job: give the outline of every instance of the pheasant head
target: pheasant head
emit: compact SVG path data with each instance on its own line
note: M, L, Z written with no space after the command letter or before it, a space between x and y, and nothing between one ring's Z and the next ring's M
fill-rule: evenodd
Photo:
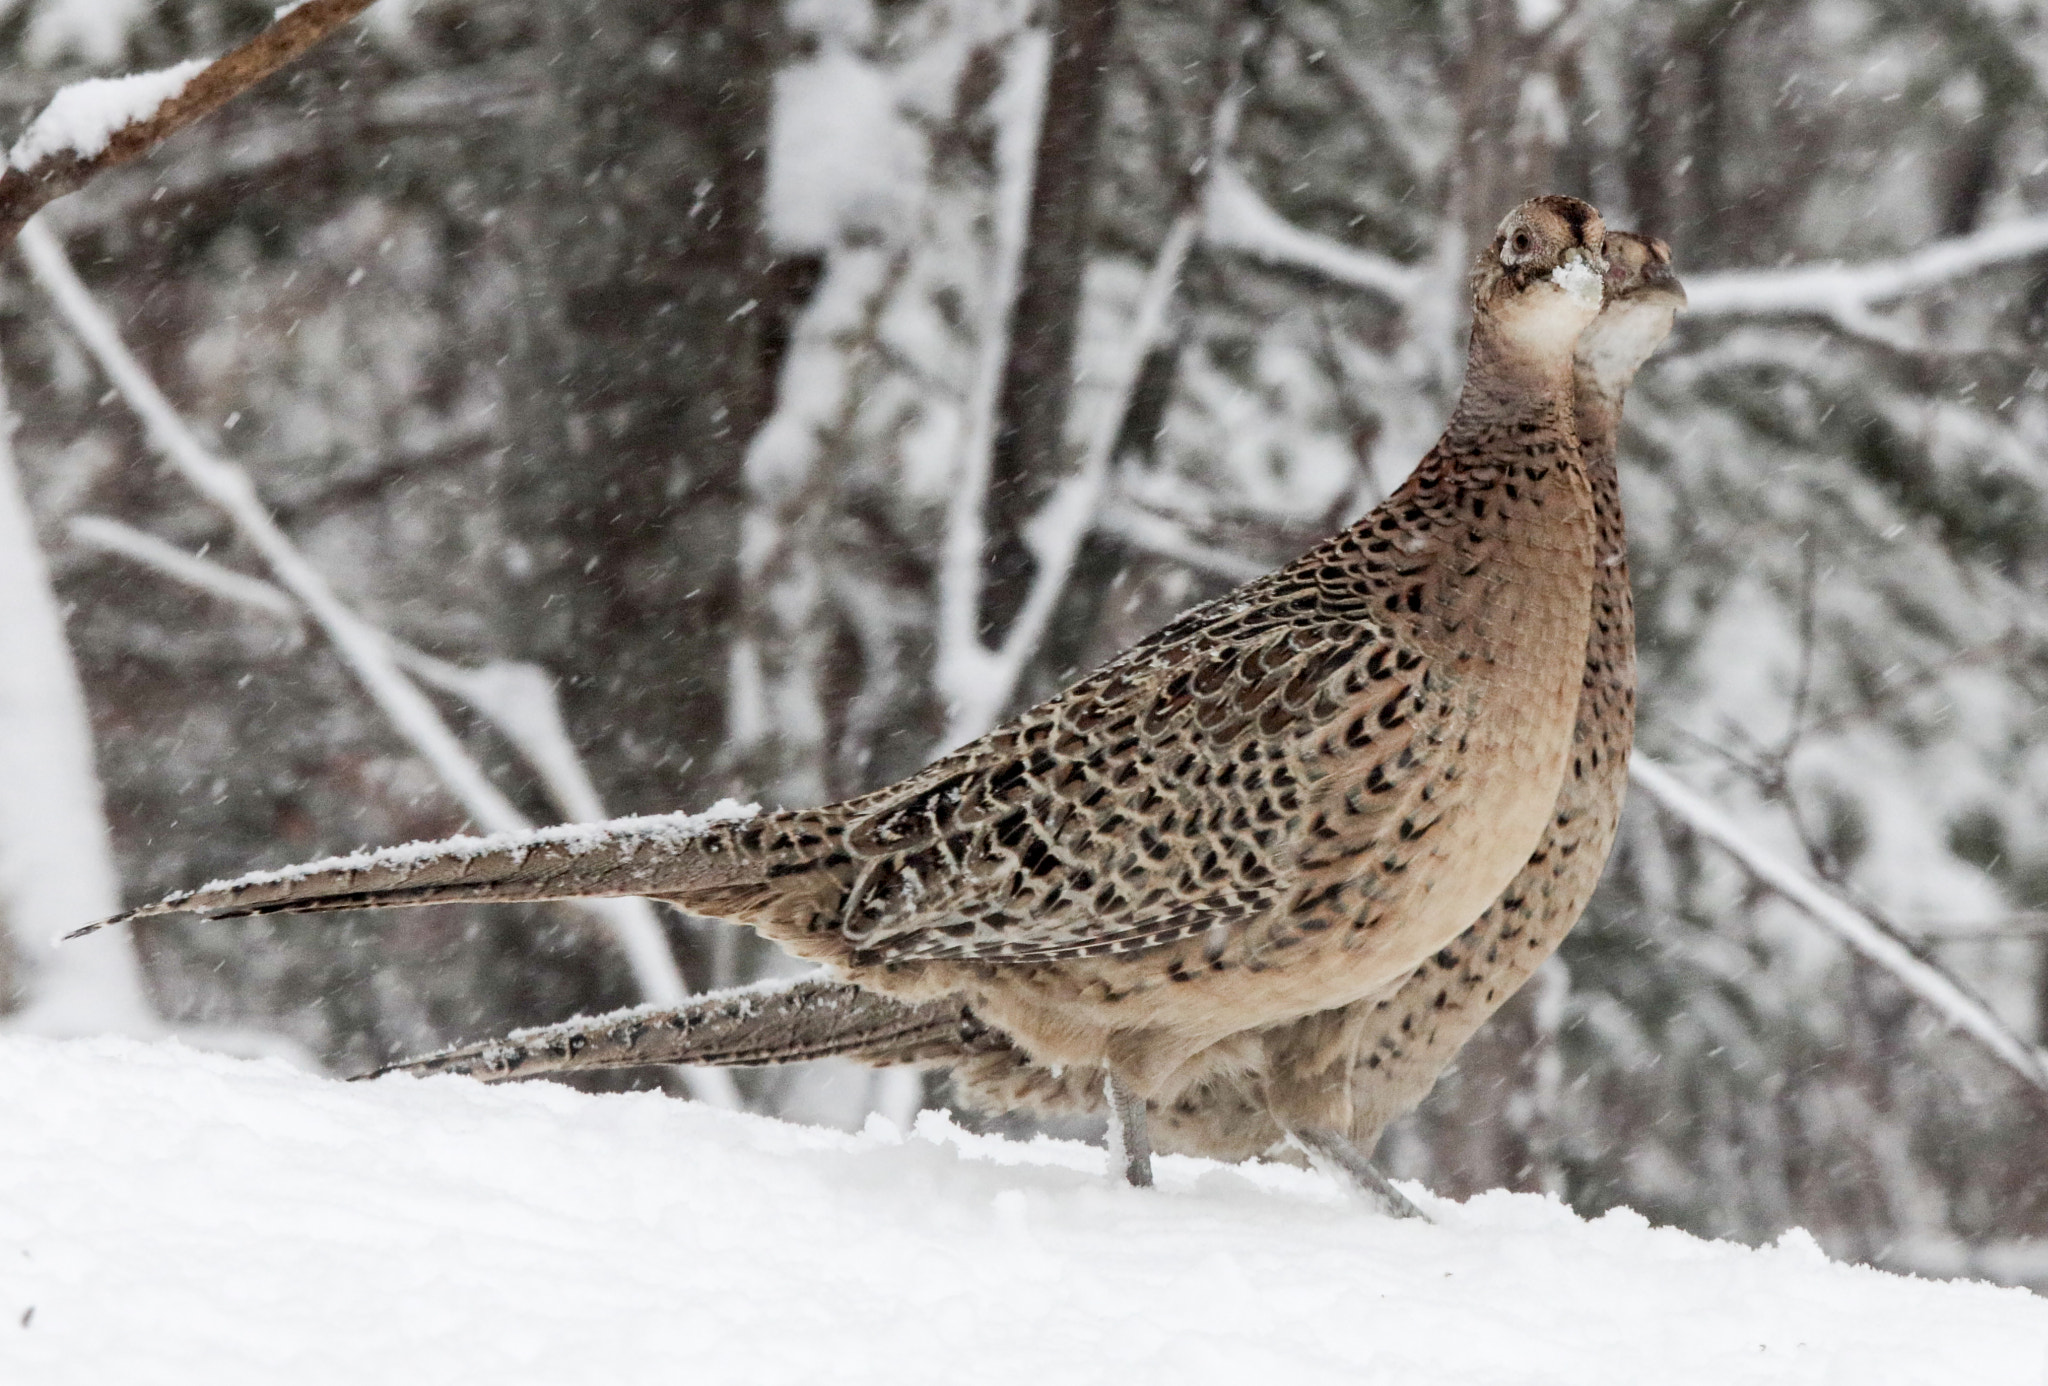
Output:
M1551 376L1570 369L1575 340L1601 310L1603 281L1608 268L1605 256L1606 232L1599 212L1576 198L1548 194L1525 202L1506 215L1470 276L1477 338L1483 339L1490 352L1513 364Z
M1616 404L1643 363L1668 336L1677 312L1686 305L1686 295L1672 268L1670 247L1662 240L1622 231L1609 231L1606 240L1605 306L1595 322L1581 333L1575 349L1581 413L1588 405L1588 396Z

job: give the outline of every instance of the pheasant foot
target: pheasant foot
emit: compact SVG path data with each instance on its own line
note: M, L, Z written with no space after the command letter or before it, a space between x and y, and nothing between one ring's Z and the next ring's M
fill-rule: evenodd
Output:
M1356 1195L1375 1210L1388 1217L1430 1220L1423 1211L1395 1187L1347 1137L1328 1129L1306 1128L1289 1132L1290 1139L1303 1150L1316 1167L1343 1180Z

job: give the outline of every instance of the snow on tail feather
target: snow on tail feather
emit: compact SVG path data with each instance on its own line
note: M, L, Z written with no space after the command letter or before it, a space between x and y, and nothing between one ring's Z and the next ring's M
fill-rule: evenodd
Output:
M464 836L355 853L211 883L73 930L67 940L113 924L182 912L225 918L271 913L422 904L451 900L536 900L582 896L655 894L719 880L732 872L711 869L729 834L720 829L757 818L760 807L726 799L702 813L636 816L589 824L572 824L487 836Z
M491 1082L543 1075L662 1064L730 1067L771 1065L832 1056L854 1057L881 1064L957 1058L973 1051L985 1030L957 1000L942 999L913 1006L828 977L816 975L701 995L676 1008L639 1007L510 1033L503 1038L460 1046L383 1067L362 1077L405 1071L419 1077L452 1072Z

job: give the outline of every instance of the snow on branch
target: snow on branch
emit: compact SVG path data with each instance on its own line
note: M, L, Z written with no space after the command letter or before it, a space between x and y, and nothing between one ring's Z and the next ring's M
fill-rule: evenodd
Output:
M1901 257L1858 265L1802 266L1776 270L1745 270L1688 276L1686 318L1822 316L1855 335L1868 336L1911 350L1919 345L1899 328L1876 315L1876 307L2001 265L2048 254L2048 215L2006 222L1963 237L1939 241Z
M1690 788L1663 766L1638 752L1630 759L1630 779L1679 822L1730 854L1756 881L1796 905L1862 955L1886 970L1954 1027L1975 1038L2034 1087L2048 1092L2048 1063L1951 974L1920 955L1892 929L1754 842L1725 811Z
M327 634L367 692L478 822L496 831L509 829L521 815L470 757L427 700L399 670L381 633L348 608L272 519L243 469L212 454L174 409L118 335L116 327L79 280L53 233L34 223L22 230L18 243L32 273L145 426L150 442L198 492L228 515L283 585L310 613Z
M303 622L304 608L283 590L259 578L250 577L204 557L192 554L158 537L101 515L79 515L71 519L67 528L74 540L91 549L130 559L218 599L250 609L296 626Z
M462 700L494 725L538 774L556 809L570 822L597 822L610 817L562 719L553 680L538 664L495 660L475 669L441 659L381 631L397 664L413 677ZM307 616L302 604L276 585L183 550L165 540L108 517L81 514L70 521L72 538L98 551L126 558L209 596L296 624Z
M1240 172L1226 162L1215 165L1205 195L1204 241L1212 246L1245 254L1270 264L1306 271L1341 284L1377 292L1405 306L1424 292L1424 278L1418 271L1388 257L1353 247L1294 225L1262 199Z
M393 726L417 750L474 820L492 834L530 831L533 825L493 783L402 668L390 637L350 609L269 515L245 470L211 453L156 386L76 275L52 232L34 222L21 230L18 244L33 274L143 423L151 443L199 493L223 511L270 568L284 592L322 628L349 669ZM645 1000L675 1005L689 993L649 902L631 899L580 902L603 921L627 957ZM544 775L575 754L556 713L551 723L535 715L529 700L516 716L505 711L505 698L478 694L497 704L507 736L522 747L538 733L543 744L532 759ZM189 581L207 564L186 554L166 563L162 545L121 536L122 551ZM737 1097L727 1075L685 1071L693 1096L733 1106ZM249 603L253 598L252 578L207 574L208 590ZM587 779L568 788L584 807L599 807ZM108 547L111 521L86 529Z
M949 699L948 725L938 753L954 748L987 730L1010 702L1025 669L1038 650L1088 533L1102 526L1112 453L1123 430L1146 358L1161 337L1189 255L1205 228L1207 195L1236 129L1243 94L1229 83L1210 116L1209 176L1188 194L1188 205L1170 224L1134 309L1130 330L1112 360L1096 415L1089 423L1080 464L1027 523L1025 535L1036 564L1032 585L997 650L985 647L972 628L980 597L979 549L985 538L980 514L989 481L988 451L977 439L967 472L975 487L972 497L956 493L949 537L947 580L941 603L939 685ZM975 427L993 430L996 400L990 395L987 414L974 413Z
M369 6L372 0L309 0L282 9L271 26L215 60L194 59L160 71L83 82L62 88L13 145L0 172L0 246L13 238L42 206L82 187L101 171L140 156L304 53Z
M1013 312L1019 288L1028 228L1034 168L1050 55L1044 35L1028 31L1014 44L1004 85L1011 95L997 148L999 175L996 189L991 283L980 327L980 355L966 405L958 481L949 502L940 566L935 683L955 709L982 701L977 691L989 676L992 655L977 635L983 589L982 559L988 536L984 511L991 482L1001 386L1008 359ZM969 720L957 711L950 716L947 747L985 730L975 726L964 738L956 734Z
M1242 583L1264 575L1269 567L1251 558L1231 550L1204 543L1190 535L1180 523L1114 495L1103 503L1095 521L1098 528L1144 551L1234 583Z

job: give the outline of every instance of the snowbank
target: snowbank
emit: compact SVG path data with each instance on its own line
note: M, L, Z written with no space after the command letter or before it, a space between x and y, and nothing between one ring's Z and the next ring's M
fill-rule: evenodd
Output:
M2020 1290L1914 1280L1828 1262L1800 1233L1765 1251L1700 1241L1620 1214L1588 1224L1543 1198L1494 1194L1462 1206L1432 1202L1440 1226L1397 1224L1357 1211L1315 1175L1165 1158L1157 1192L1107 1187L1099 1150L1057 1142L1025 1146L963 1134L928 1114L908 1137L879 1125L855 1137L644 1096L588 1097L546 1084L488 1089L457 1078L342 1085L284 1067L123 1040L0 1042L0 1379L16 1386L61 1382L408 1382L1018 1382L1545 1383L2040 1382L2048 1362L2048 1304Z

